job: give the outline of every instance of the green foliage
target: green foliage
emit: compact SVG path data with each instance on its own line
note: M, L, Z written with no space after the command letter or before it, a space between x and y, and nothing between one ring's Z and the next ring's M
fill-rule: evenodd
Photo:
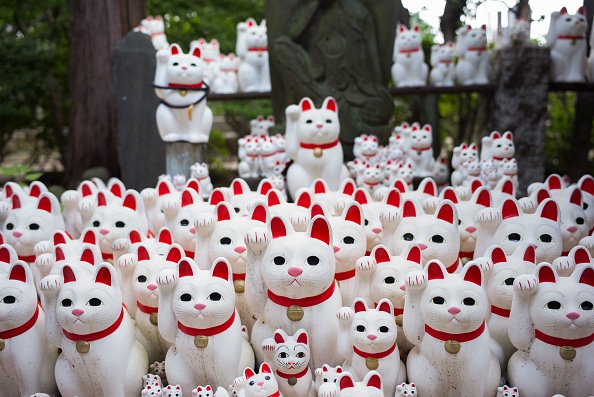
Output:
M39 179L44 173L38 172L34 172L30 167L19 165L13 165L11 166L0 166L0 180L4 181L13 181L19 183L24 186L28 183Z
M566 159L571 141L572 130L572 126L575 115L576 92L550 92L548 95L548 121L546 126L545 157L545 168L548 173L555 173L563 175L567 169Z

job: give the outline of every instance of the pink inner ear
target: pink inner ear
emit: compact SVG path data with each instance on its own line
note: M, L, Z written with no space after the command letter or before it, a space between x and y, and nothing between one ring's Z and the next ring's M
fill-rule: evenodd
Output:
M112 281L111 274L108 268L107 267L103 267L98 270L95 280L95 283L101 283L110 286L112 285Z
M555 201L554 200L550 200L545 203L541 213L541 218L543 218L551 220L557 223L559 214L558 207Z
M454 223L454 212L455 210L453 205L451 204L445 204L441 206L437 215L437 218L449 223L452 224Z
M201 51L199 47L195 47L192 53L193 56L200 58L201 56Z
M24 282L26 282L26 273L24 267L20 264L15 264L12 268L9 277L10 280L14 280Z
M65 256L63 251L61 247L55 247L55 257L56 261L60 261L65 260Z
M360 205L368 204L367 197L364 192L363 190L357 190L355 194L354 200L360 204L362 204Z
M466 270L465 277L464 275L464 280L470 282L474 283L480 286L482 285L482 275L480 267L477 265L470 265Z
M151 259L149 254L147 250L144 246L139 246L137 252L137 260L140 261L150 260Z
M193 276L193 271L190 263L186 260L181 260L178 265L179 271L178 269L179 277L179 278Z
M41 190L39 186L37 185L32 185L29 194L29 196L34 197L39 197L41 194Z
M405 193L407 190L407 186L404 185L403 181L399 180L396 180L393 187L401 193Z
M403 218L412 217L416 217L416 209L414 204L412 201L406 200L403 205L402 216Z
M229 269L226 263L222 261L217 261L213 266L212 275L213 277L217 277L223 279L227 281L229 280Z
M217 207L217 220L219 221L223 221L230 220L231 218L230 212L228 206L225 204L219 204Z
M94 266L95 264L95 258L91 249L85 249L82 253L80 258L81 262L85 262Z
M415 245L410 248L410 250L408 255L406 260L414 262L418 264L421 264L421 250L418 245Z
M497 247L492 250L491 257L494 264L507 262L507 258L504 252L501 248Z
M574 255L574 260L576 264L588 264L592 261L591 260L589 253L585 248L581 247L580 247L575 250Z
M121 198L123 194L123 193L122 189L120 185L116 183L117 184L112 185L112 186L110 189L111 193L112 193L116 196Z
M99 192L97 195L97 204L100 208L100 206L105 206L107 205L106 200L106 198L103 192Z
M391 308L390 309L390 304L384 301L384 302L381 303L377 308L378 311L382 311L387 313L389 314L393 314L393 312Z
M260 186L260 194L265 195L273 188L272 184L268 181L264 181Z
M374 258L376 263L383 263L390 262L390 257L389 253L385 247L381 246L376 247L374 253Z
M274 338L275 342L278 344L285 343L285 341L283 337L280 333L276 332L275 331Z
M590 267L589 267L585 269L580 277L580 278L579 282L585 284L589 285L593 287L594 287L594 270Z
M72 269L68 266L64 266L62 270L63 274L63 280L64 284L71 282L75 282L76 280L76 278Z
M260 373L270 373L272 372L269 366L265 361L261 366L260 369Z
M306 332L303 332L299 334L297 338L297 342L303 344L308 344L308 337Z
M318 203L314 203L310 209L310 217L312 218L318 215L326 216L323 209L322 206Z
M444 189L443 194L443 198L451 201L456 204L458 203L458 199L456 194L454 190L453 189L448 187L449 188Z
M353 381L350 376L342 376L340 380L340 390L342 390L348 388L353 388L354 386Z
M301 207L309 209L311 205L312 198L309 192L303 192L299 197L296 204Z
M128 194L124 199L123 206L130 209L134 211L136 211L137 207L136 199L133 194Z
M19 197L17 195L13 195L12 198L12 210L21 208L21 205Z
M439 279L444 279L444 274L442 269L438 264L437 262L430 262L427 266L427 272L428 280Z
M277 217L273 217L271 220L270 224L272 236L273 240L275 238L284 237L288 234L287 233L286 227L284 223L281 219Z
M158 195L161 196L171 193L168 184L165 182L161 181L158 185Z
M373 387L382 390L381 377L375 374L371 376L367 384L367 386Z
M505 200L502 209L502 215L503 219L507 219L515 217L519 217L519 210L516 203L511 199L507 199L509 200Z
M401 204L401 195L399 191L395 189L389 191L386 201L386 204L389 205L399 208Z
M268 197L268 207L278 205L281 203L280 200L278 193L279 192L272 190L274 191L269 192Z
M137 230L131 230L129 234L129 239L132 244L140 243L142 240L142 238L140 234Z
M478 195L476 202L476 204L481 205L487 208L491 207L491 197L489 192L487 189L483 189Z
M554 272L551 267L547 266L542 266L539 271L538 276L538 281L541 283L548 282L555 283L556 281L555 275Z
M348 180L345 184L343 190L343 194L345 194L351 196L355 190L356 189L356 185L355 184L352 180Z
M314 194L317 194L326 193L326 187L323 181L319 180L316 180L314 184Z
M251 368L247 367L249 368L245 368L244 373L244 377L247 379L249 379L255 375L254 371Z
M367 307L366 306L362 301L359 300L354 302L354 309L355 313L357 313L367 311Z
M327 245L331 244L330 234L330 230L328 222L323 218L318 218L313 221L310 233L310 237L321 241Z
M192 196L190 192L186 190L185 189L182 193L181 200L181 206L182 208L186 206L194 204L194 201Z
M267 222L266 210L265 206L260 204L255 207L253 211L251 219L257 221L259 221L265 223Z
M162 229L159 234L158 238L158 242L169 245L173 244L173 238L170 230L168 229Z
M214 205L216 205L221 202L224 201L224 195L222 192L222 191L215 189L212 193L210 199L209 204Z
M575 188L571 195L570 200L571 203L581 207L582 205L582 195L580 190Z
M330 111L335 112L337 111L337 105L336 101L332 98L330 99L329 99L326 105L326 109Z
M301 102L301 108L302 112L305 112L311 110L313 107L313 103L308 98L304 98Z
M172 246L169 250L166 257L166 261L174 263L178 263L181 259L183 256L181 251L178 247Z
M45 196L44 196L40 198L38 204L38 209L43 210L49 213L53 212L52 211L52 205L50 200L49 197Z

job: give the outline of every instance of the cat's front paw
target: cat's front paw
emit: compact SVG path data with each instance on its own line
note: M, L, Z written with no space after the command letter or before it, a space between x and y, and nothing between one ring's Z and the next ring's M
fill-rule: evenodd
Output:
M349 307L341 307L337 312L337 318L341 321L350 321L353 316L353 312L351 308Z
M273 338L266 338L262 343L262 348L265 354L268 353L274 352L276 348L276 343Z
M396 208L384 209L380 214L380 221L384 229L391 230L395 230L400 220L400 211Z
M216 222L215 214L205 213L203 214L199 214L194 222L194 226L197 234L202 235L209 235L212 231Z
M288 119L292 121L296 121L299 119L301 112L301 108L297 105L291 105L286 108L285 113Z
M538 281L535 275L524 274L515 278L514 282L513 287L515 291L521 294L530 293L534 292L538 287Z
M64 207L68 209L75 209L80 199L80 195L78 191L74 190L67 190L61 195L60 200L61 203Z
M42 279L40 283L40 287L41 291L48 292L56 291L54 292L56 292L62 287L63 283L62 277L57 275L48 275Z
M295 229L299 228L301 226L308 224L310 220L310 218L308 214L304 212L295 212L290 215L290 222Z
M159 63L167 63L167 62L169 58L170 54L169 50L162 49L164 50L159 50L156 55L156 58Z
M568 256L562 256L555 259L552 264L557 271L558 275L567 277L571 275L576 266L575 260Z
M113 251L121 254L121 253L128 252L130 248L130 240L127 238L119 238L121 239L116 239L112 245L112 249Z
M137 264L137 258L133 257L135 256L131 254L125 254L123 255L122 255L118 258L117 265L121 268L125 269L129 269L133 267Z
M79 202L78 207L79 211L84 215L89 215L93 213L95 208L94 202L90 200L83 200Z
M140 193L142 199L145 205L145 207L150 207L154 205L156 203L159 196L157 190L153 188L144 188Z
M34 252L36 256L43 254L50 253L53 251L53 244L50 240L45 240L35 244L34 248Z
M422 205L423 207L424 212L428 214L434 214L437 208L440 203L440 199L437 197L428 197L428 198L424 200Z
M487 223L498 222L502 220L502 216L500 212L495 208L484 208L479 212L478 219L479 222Z
M179 200L167 200L161 204L161 209L167 218L171 218L175 217L175 216L181 207L181 204Z
M244 376L240 376L236 378L235 379L230 387L233 389L237 390L244 387L243 386L247 380Z
M426 274L422 271L412 271L406 276L405 283L406 291L411 291L421 289L426 285L427 281Z
M173 269L165 269L160 272L157 277L157 284L160 286L172 285L176 282L178 277L176 273Z
M580 240L579 245L581 245L588 249L592 255L592 253L594 248L594 236L586 236Z
M268 243L270 239L268 235L268 230L264 228L252 228L245 234L244 241L246 245L256 246L260 246Z
M363 271L363 272L375 269L376 263L372 256L365 256L360 258L356 261L356 263L355 267L357 271Z
M535 213L538 206L538 202L530 197L523 197L518 200L520 205L522 209L525 214L531 214Z
M480 257L468 262L465 266L469 266L469 264L473 263L479 266L483 272L484 273L485 273L491 270L494 266L493 261L486 257Z
M339 395L337 385L334 383L325 383L321 384L318 390L318 397L336 397Z
M53 254L47 253L40 255L36 257L34 264L42 273L47 275L51 269L51 268L54 264L55 263Z

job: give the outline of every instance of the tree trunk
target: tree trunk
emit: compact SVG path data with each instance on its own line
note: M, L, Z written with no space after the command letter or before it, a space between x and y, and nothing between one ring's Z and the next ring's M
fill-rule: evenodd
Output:
M119 167L117 151L116 118L112 89L111 52L118 40L139 23L144 14L144 0L114 0L90 1L70 0L71 21L70 28L70 75L71 105L69 138L70 144L66 175L68 188L76 186L83 172L88 168L101 166L107 168L111 176L119 176Z
M443 33L444 37L444 43L449 41L454 42L456 37L456 31L460 24L460 18L464 13L465 0L447 0L444 10L443 16L441 17L440 28Z

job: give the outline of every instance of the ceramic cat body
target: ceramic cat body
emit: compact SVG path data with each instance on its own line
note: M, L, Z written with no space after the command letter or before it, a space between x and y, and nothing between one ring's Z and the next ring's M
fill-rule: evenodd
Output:
M271 87L269 65L269 59L266 21L262 20L259 26L253 18L249 18L244 22L240 22L237 26L237 34L236 55L242 59L238 69L239 88L241 92L249 92L260 91L258 92L270 91Z
M227 390L220 386L214 392L210 385L204 386L198 386L196 389L192 390L192 397L229 397Z
M160 50L167 49L169 46L165 33L165 25L162 16L158 16L154 17L148 16L146 19L151 38L152 43L154 47L157 51Z
M45 313L37 301L37 294L32 274L28 265L22 261L15 261L10 267L6 276L0 276L0 338L2 338L2 349L0 353L0 370L3 374L0 380L0 396L4 397L21 396L27 396L40 391L56 396L58 391L54 374L55 363L58 356L58 349L49 343L45 333Z
M449 168L447 164L447 157L441 155L436 158L431 175L435 182L438 188L438 192L441 192L445 187L449 185L450 175Z
M156 95L161 101L156 113L157 125L162 140L167 142L184 141L195 143L204 143L208 142L213 120L212 112L206 103L206 94L204 82L204 63L201 57L201 52L199 48L195 48L191 54L184 54L178 44L172 44L169 49L160 50L156 53L157 63L154 82Z
M513 140L513 134L510 130L502 134L497 131L493 131L490 135L482 138L482 143L480 159L483 160L487 160L491 159L495 161L497 165L505 158L509 159L513 158L515 151L515 146Z
M374 165L367 164L365 169L363 172L363 181L361 186L367 190L373 195L378 189L383 187L384 174L380 164L378 163Z
M453 43L449 42L445 44L434 44L431 48L431 64L432 68L429 77L430 84L433 86L454 86L454 48Z
M200 192L202 196L205 200L209 197L213 189L213 185L210 177L209 172L208 164L204 163L199 163L197 162L191 166L191 177L196 179L199 183L200 187Z
M588 25L584 7L580 7L575 15L568 14L567 9L563 6L560 11L552 13L549 29L547 36L547 46L551 49L550 54L551 59L550 80L556 82L585 82L587 59L586 61L587 44L585 35Z
M432 129L430 125L426 124L421 129L413 129L411 134L410 147L408 158L408 160L412 162L413 166L413 175L417 177L424 177L431 176L433 168L434 162L432 143Z
M203 38L201 38L191 44L192 51L195 47L199 47L204 65L204 81L213 86L219 76L220 64L220 47L217 39L211 39L209 43Z
M463 143L453 149L451 165L454 170L458 169L459 165L465 161L478 158L478 150L476 144L473 143L469 145L465 144L467 143Z
M286 132L286 153L294 162L289 167L287 173L287 183L290 194L293 198L299 188L311 186L316 178L324 179L328 184L331 190L337 190L340 185L348 176L348 171L343 163L344 159L342 146L339 140L340 126L338 115L338 106L333 97L327 97L319 110L315 108L311 99L303 98L298 105L291 105L286 108L287 123Z
M514 283L514 294L510 317L509 335L512 342L519 350L509 360L508 369L510 383L518 387L523 396L533 396L550 395L558 393L575 396L588 396L594 389L594 379L590 376L591 358L594 353L594 344L591 337L594 333L592 303L594 299L594 269L591 264L578 266L570 277L559 277L555 269L545 262L537 267L534 275L524 275L517 278Z
M511 178L513 184L515 189L518 190L518 167L516 158L507 159L505 157L499 165L499 173L507 177Z
M497 392L497 396L495 397L520 397L520 395L519 391L517 387L513 387L513 388L506 385L498 387Z
M142 388L142 378L148 367L146 351L135 338L134 323L123 306L118 278L112 266L107 263L103 263L96 267L95 275L87 276L75 267L64 265L61 276L49 275L40 282L46 311L46 333L50 342L62 350L55 367L56 381L61 395L67 397L84 395L89 396L120 396L139 395Z
M455 68L455 75L457 83L461 85L482 84L489 84L488 73L489 52L487 49L486 27L484 24L481 28L473 29L469 26L460 28L458 31L457 45L458 53L458 61Z
M403 325L407 338L416 345L410 352L407 359L408 381L416 384L421 396L455 396L459 395L474 396L492 396L500 381L500 367L496 357L491 351L491 338L485 323L488 313L488 301L481 268L476 264L467 265L459 274L449 274L443 265L438 261L430 261L424 271L409 273L406 282L407 297L405 305L407 320ZM480 378L474 375L478 373L482 374Z
M270 366L265 362L261 364L258 374L255 374L251 368L245 368L243 375L235 379L235 380L231 386L236 393L237 397L283 397L280 391L275 377L272 373Z
M144 203L146 215L148 219L148 224L149 228L153 233L165 226L165 216L162 210L163 204L169 201L175 201L179 200L179 193L171 182L166 179L158 181L156 188L145 188L140 192Z
M392 79L396 87L415 86L425 86L427 81L428 71L428 67L424 62L424 55L421 43L421 35L419 27L415 25L409 30L405 25L398 25L394 49L393 57L394 63L391 70Z
M315 388L318 393L318 397L322 395L330 395L334 392L334 396L338 396L340 391L340 387L339 383L341 376L342 378L343 371L341 366L332 367L326 364L321 367L315 369Z
M377 136L363 134L356 138L353 149L353 155L357 158L363 161L366 161L372 165L376 163L379 157L379 145Z
M417 395L417 391L416 386L414 383L406 384L408 383L402 383L396 387L396 392L395 397L409 397Z
M361 382L357 382L351 374L346 371L340 380L340 397L383 397L386 395L382 388L382 376L376 371L369 371L365 376ZM332 394L322 394L323 397L330 397L335 396Z
M234 53L230 53L227 55L221 54L219 62L219 66L217 76L212 86L213 90L213 93L222 94L230 94L237 93L239 89L238 76L239 59Z
M81 234L84 227L84 223L80 211L81 206L91 204L94 202L95 196L98 190L97 186L90 181L87 180L80 183L76 190L66 190L60 197L60 201L63 207L63 214L65 225L65 230L74 238L78 238Z

